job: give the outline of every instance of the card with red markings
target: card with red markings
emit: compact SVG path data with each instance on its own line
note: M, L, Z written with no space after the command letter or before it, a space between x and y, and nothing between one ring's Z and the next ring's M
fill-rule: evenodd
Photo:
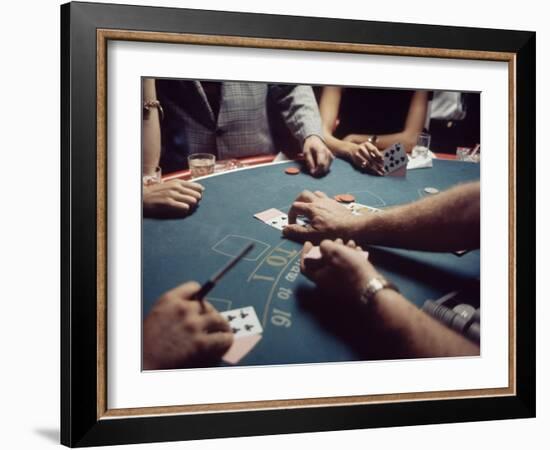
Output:
M304 256L304 260L318 260L322 259L322 255L319 246L313 246L308 253ZM368 261L369 254L367 251L362 251L362 254L366 261L367 259Z
M253 306L249 306L219 313L228 321L234 336L234 340L232 345L222 358L226 362L230 364L236 364L250 352L262 338L263 329Z
M223 355L222 360L229 364L236 364L250 352L262 338L262 335L258 334L259 335L252 335L246 336L239 338L234 339L233 343L229 350Z
M264 211L255 214L254 217L268 225L281 231L288 225L288 215L285 213L275 208L271 208ZM300 216L296 219L296 223L303 226L307 225L308 222L306 218Z

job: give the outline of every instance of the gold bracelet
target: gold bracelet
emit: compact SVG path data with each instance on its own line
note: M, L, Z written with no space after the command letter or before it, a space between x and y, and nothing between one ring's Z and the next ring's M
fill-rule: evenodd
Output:
M153 100L149 101L145 101L143 105L143 111L149 113L152 108L154 108L158 109L161 121L164 117L164 112L162 107L159 101L157 100Z

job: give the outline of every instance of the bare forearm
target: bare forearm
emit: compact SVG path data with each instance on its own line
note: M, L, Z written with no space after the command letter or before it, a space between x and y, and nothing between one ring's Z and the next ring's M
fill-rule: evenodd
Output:
M480 198L479 183L470 183L455 187L449 190L433 196L426 197L419 201L389 209L379 214L366 214L353 233L356 240L364 244L380 245L430 251L446 251L479 248L480 240Z
M376 294L368 306L368 315L371 326L370 331L386 344L375 352L381 357L435 357L479 355L479 347L459 334L449 329L419 309L394 290L385 289Z
M151 108L146 112L144 112L143 121L143 169L144 175L153 171L159 165L161 150L161 142L160 119L159 110L156 108ZM143 82L143 102L154 101L157 99L154 79L145 79Z
M381 135L377 135L376 146L381 150L383 150L398 142L403 144L407 152L411 152L415 144L416 134L412 132L402 131L403 132ZM352 134L345 138L346 141L358 144L365 142L374 135L368 134Z
M337 157L345 159L350 159L350 153L353 149L353 145L349 142L344 141L337 138L325 127L323 131L323 137L324 141L328 147L333 153Z

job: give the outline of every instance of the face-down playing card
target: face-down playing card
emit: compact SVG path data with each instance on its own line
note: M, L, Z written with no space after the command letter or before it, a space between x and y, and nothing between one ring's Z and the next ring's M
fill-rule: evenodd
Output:
M310 260L317 261L322 259L322 255L319 246L313 246L310 250L304 257L305 262L312 261ZM361 251L361 253L365 260L368 260L369 254L367 251Z
M384 166L384 175L396 174L405 175L406 171L406 167L408 162L408 158L404 146L400 143L396 143L389 147L383 152ZM405 169L400 170L403 166Z

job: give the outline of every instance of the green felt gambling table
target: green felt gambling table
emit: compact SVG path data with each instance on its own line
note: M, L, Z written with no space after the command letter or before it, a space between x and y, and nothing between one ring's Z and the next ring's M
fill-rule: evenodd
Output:
M354 331L361 327L338 306L338 299L319 301L322 295L299 271L301 244L283 238L279 231L254 218L254 214L269 208L276 208L286 212L297 195L304 190L322 190L330 196L341 193L353 193L357 202L382 209L416 200L427 195L423 188L432 187L442 191L456 184L479 179L479 164L435 159L433 168L408 171L406 177L376 177L359 172L343 161L335 160L328 176L316 179L304 173L292 176L284 173L285 168L300 165L296 162L276 163L248 168L207 177L199 181L207 188L200 205L192 215L184 219L143 219L143 310L144 318L160 294L186 281L195 280L202 284L248 243L254 242L255 249L219 282L206 298L220 311L253 305L264 329L261 341L238 365L254 365L351 361L364 359L365 346L379 344L360 342ZM473 251L459 257L451 253L421 252L378 247L369 249L371 261L381 273L397 285L405 297L420 307L428 299L436 299L449 292L477 282L480 271L480 251Z

